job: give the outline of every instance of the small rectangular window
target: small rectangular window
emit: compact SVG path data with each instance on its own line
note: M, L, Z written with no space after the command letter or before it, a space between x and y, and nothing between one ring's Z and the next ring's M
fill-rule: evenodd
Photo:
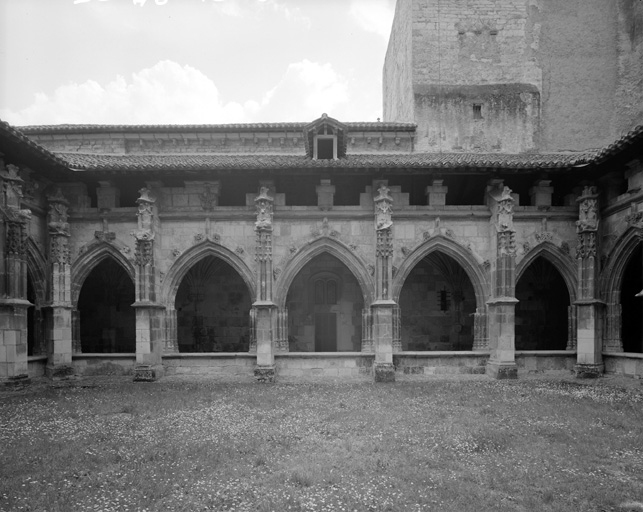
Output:
M334 146L335 142L334 138L318 138L317 143L317 159L334 159Z
M482 119L482 105L480 104L473 104L473 118L476 119Z
M450 296L449 292L445 289L438 291L438 300L440 311L446 312L449 311L450 307Z

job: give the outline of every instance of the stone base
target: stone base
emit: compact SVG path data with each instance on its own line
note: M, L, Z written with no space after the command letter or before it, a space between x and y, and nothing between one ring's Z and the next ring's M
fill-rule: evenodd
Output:
M254 370L254 375L258 383L273 383L275 380L275 366L273 365L271 366L256 366Z
M395 382L395 368L393 364L387 363L376 363L374 366L374 378L375 382Z
M133 375L134 375L133 380L135 382L154 382L159 378L163 376L163 369L161 366L143 365L138 365L134 368Z
M577 378L598 378L602 376L604 372L604 364L576 364L574 367L574 373Z
M53 380L66 380L71 379L75 377L75 372L74 368L70 365L47 365L45 369L45 373L47 377Z
M6 380L2 381L5 387L21 387L29 385L31 381L27 374L21 374L16 376L10 377Z
M493 378L498 380L511 379L517 379L518 375L518 366L514 363L504 363L488 362L486 366L486 374Z

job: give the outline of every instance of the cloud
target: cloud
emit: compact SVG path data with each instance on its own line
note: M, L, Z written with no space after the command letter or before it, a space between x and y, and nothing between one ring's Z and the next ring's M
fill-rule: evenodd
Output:
M375 33L388 40L391 30L395 6L395 2L391 0L351 0L350 9L350 14L356 21L363 30Z
M257 114L266 120L293 121L311 120L320 116L324 112L331 113L349 102L349 86L347 80L334 71L330 64L321 64L305 60L290 64L278 84L266 93L260 103Z
M132 75L130 82L119 76L104 86L92 80L79 84L73 83L59 86L50 97L42 93L37 94L33 104L19 112L3 111L1 116L11 123L19 125L32 124L86 123L124 124L173 123L179 122L200 123L213 123L222 118L227 122L241 122L245 115L244 106L234 102L223 102L213 81L198 70L190 66L182 66L174 62L165 60Z
M243 17L257 16L267 11L271 11L281 16L288 21L298 23L310 29L311 25L311 19L303 14L298 7L292 8L287 6L278 0L212 0L215 7L223 14L232 17L242 18Z
M120 75L104 86L92 79L80 84L72 83L60 86L50 95L38 93L33 104L20 111L0 110L0 117L14 125L55 124L203 124L258 122L306 121L319 117L324 111L330 115L351 104L349 82L334 70L330 64L320 64L306 60L290 64L277 84L257 99L249 99L241 103L222 99L214 81L199 70L187 65L182 66L175 62L166 60L133 74L128 81Z

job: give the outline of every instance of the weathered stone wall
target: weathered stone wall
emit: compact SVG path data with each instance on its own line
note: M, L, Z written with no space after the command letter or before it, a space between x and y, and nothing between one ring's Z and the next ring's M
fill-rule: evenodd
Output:
M469 1L399 0L385 65L384 107L385 121L410 120L409 109L413 110L412 119L418 123L416 148L422 151L514 152L583 150L602 147L612 142L640 122L643 105L643 6L636 0L603 1L535 0ZM410 51L405 38L411 17L413 38ZM408 92L408 72L397 69L410 65L413 99Z
M413 35L412 5L410 1L398 0L396 4L396 9L383 70L383 88L384 108L383 115L385 120L393 120L401 122L415 122L415 117L413 109L413 53L412 49Z
M499 152L509 153L531 151L537 147L538 133L538 121L540 109L540 94L534 86L525 84L499 84L495 85L478 85L415 86L415 112L419 123L426 125L426 129L418 129L417 151L472 152L482 152L486 153ZM479 109L479 114L474 113L474 106Z
M628 131L640 123L643 118L643 2L635 0L619 0L618 5L618 85L615 96L616 108L614 113L615 121L615 134L620 134Z
M530 18L529 3L524 0L505 0L490 2L483 0L455 1L405 0L412 3L413 15L413 84L473 85L503 83L518 83L529 84L540 88L541 73L533 54L534 44L538 44L538 28Z
M617 2L600 0L588 0L581 2L562 0L541 0L532 9L531 18L533 23L540 26L540 35L534 56L542 71L542 149L551 151L562 150L579 150L602 147L610 143L620 135L613 130L615 107L614 99L618 83L617 68L619 59L616 45L618 33L617 14Z

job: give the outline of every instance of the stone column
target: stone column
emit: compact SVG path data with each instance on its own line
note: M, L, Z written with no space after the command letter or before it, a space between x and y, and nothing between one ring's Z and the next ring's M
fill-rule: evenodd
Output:
M72 354L78 354L82 353L82 347L80 335L80 315L78 310L75 306L71 311L72 329Z
M99 181L100 187L96 188L97 202L97 208L100 210L110 210L120 206L120 190L109 181Z
M376 382L393 382L395 378L395 371L393 363L394 319L397 304L391 298L393 248L392 217L392 206L393 200L386 182L380 182L374 200L374 205L376 238L376 263L375 267L376 289L376 301L371 305L372 313L372 330L375 355L375 362L374 369Z
M68 211L69 203L58 188L55 194L47 197L49 205L48 223L49 241L49 260L51 272L51 299L52 327L51 340L46 371L47 376L51 378L63 378L73 374L72 361L72 341L73 337L72 326L71 269L69 244L70 230L68 219Z
M332 185L330 179L322 179L316 189L318 201L318 205L319 209L325 211L333 209L334 202L335 186Z
M446 203L446 196L448 191L448 187L444 186L442 179L434 179L431 186L427 186L425 190L425 194L427 198L427 205L434 206L444 206Z
M530 188L529 193L531 198L531 202L532 206L550 207L552 203L552 197L554 190L554 188L550 186L552 180L539 180L534 183L533 188Z
M140 196L137 200L138 208L138 229L131 233L135 240L135 266L136 272L135 293L136 300L133 306L136 312L136 365L134 373L134 381L151 381L163 375L162 361L164 330L164 307L157 302L157 278L155 270L154 244L155 238L155 225L158 214L156 204L156 198L149 188L143 188L139 190Z
M477 308L474 314L474 334L473 351L487 351L489 347L489 343L487 327L487 317L486 308Z
M598 277L599 273L598 240L599 215L598 208L598 193L596 187L586 186L577 201L579 208L579 219L576 223L578 240L577 253L578 291L576 304L577 314L577 363L575 367L576 377L598 377L603 373L604 367L602 359L602 318L604 310L604 303L598 299Z
M165 339L164 352L165 354L174 353L179 353L177 334L177 313L174 307L168 306L165 311L165 318L164 322L165 332Z
M568 339L567 343L566 350L577 350L577 308L575 304L571 304L573 305L568 306Z
M11 165L6 166L0 157L0 382L10 383L28 382L28 373L27 308L32 305L27 299L27 272L26 249L27 225L31 215L29 210L20 209L23 181L18 175L18 167Z
M288 311L286 307L279 309L275 309L276 321L276 339L274 343L274 347L277 352L289 352L289 341L288 318Z
M273 280L272 257L273 209L274 199L270 194L269 186L261 186L259 194L254 200L256 209L256 220L255 224L256 242L255 259L257 266L257 295L256 300L252 307L254 311L254 336L257 358L257 365L254 372L255 376L259 382L273 382L275 377L274 350L273 344L276 333L275 317L276 307L272 299L272 286Z
M491 209L491 238L494 242L492 248L493 254L490 271L491 275L491 297L488 303L488 328L490 356L487 366L487 374L498 379L517 378L517 366L515 360L515 306L518 301L515 297L515 231L513 227L513 212L514 200L511 191L508 187L503 187L501 183L496 183L494 187L488 190L489 195L488 202Z

